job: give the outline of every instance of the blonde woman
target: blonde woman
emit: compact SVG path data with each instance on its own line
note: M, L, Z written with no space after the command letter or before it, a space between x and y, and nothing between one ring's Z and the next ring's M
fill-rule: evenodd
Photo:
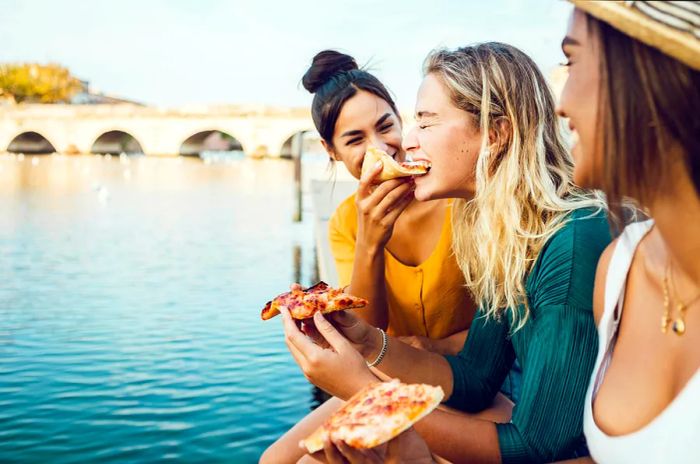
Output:
M572 160L561 141L552 95L540 71L529 57L511 45L486 43L449 51L435 51L427 59L416 106L417 125L404 140L404 148L416 158L432 162L430 174L416 180L415 198L422 201L440 198L456 198L453 217L455 253L466 280L481 308L473 321L463 350L454 357L418 350L384 335L380 331L347 313L334 316L335 327L318 314L314 323L332 348L323 349L299 331L287 313L283 313L287 344L297 363L312 382L344 400L377 377L366 367L368 361L389 377L442 386L449 406L464 412L437 410L415 426L431 451L453 462L543 462L586 454L582 433L583 398L596 354L596 335L591 306L596 263L610 239L601 201L580 192L572 183ZM521 394L510 421L475 415L490 406L506 373L516 358L524 370ZM426 449L413 431L399 449L405 460L419 457ZM326 444L326 459L335 460L340 452L351 458L354 452L342 444ZM374 450L363 458L384 459Z
M601 201L578 190L572 182L572 160L561 139L552 94L534 62L518 49L502 43L485 43L450 51L442 50L430 54L424 65L425 76L418 94L416 113L418 125L404 138L404 148L416 158L432 162L431 173L416 180L415 198L422 201L441 198L455 198L453 221L455 253L469 287L481 307L472 323L464 348L456 357L418 350L384 334L350 314L337 314L332 324L318 313L314 318L317 328L333 349L324 349L301 333L285 311L283 320L289 349L308 379L343 400L377 378L367 367L367 361L389 377L442 386L447 405L458 410L437 410L416 425L416 431L402 436L403 445L389 448L400 461L421 457L428 459L427 449L453 462L546 462L586 455L582 432L583 398L596 355L596 335L592 312L592 293L597 260L610 239ZM523 370L521 395L510 420L476 414L490 406L508 370L517 358ZM383 460L386 449L359 454L342 443L326 444L325 458L336 462L343 453L346 459Z

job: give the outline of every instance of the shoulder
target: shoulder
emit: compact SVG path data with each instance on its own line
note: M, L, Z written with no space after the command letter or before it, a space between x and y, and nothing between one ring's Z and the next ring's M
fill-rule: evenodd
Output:
M611 242L605 249L601 255L597 266L595 279L594 302L594 316L597 324L602 317L605 307L605 294L610 283L621 280L628 271L634 253L640 242L645 235L651 228L653 224L652 220L643 221L632 223L626 226L621 235Z
M603 251L598 262L595 278L593 305L594 318L597 326L603 314L605 301L605 292L608 272L613 254L618 242L618 239L614 239Z
M603 251L611 241L610 230L605 211L583 208L574 211L566 218L563 226L549 239L540 252L530 278L530 283L536 290L536 294L542 304L557 304L580 305L589 309L592 305L592 293L598 261Z
M356 194L352 194L340 203L329 220L329 230L332 232L348 232L355 229L357 220L357 212L355 200Z
M581 208L571 212L568 217L564 220L564 224L551 238L548 243L549 248L556 248L561 247L574 249L574 251L579 251L583 249L588 249L594 244L599 246L602 251L610 242L610 229L606 211L589 208Z
M583 265L595 267L601 254L611 241L610 229L606 212L588 208L583 208L571 212L568 218L564 219L564 224L545 244L538 258L541 262L541 266L549 267L553 266L557 267L562 266L566 267Z

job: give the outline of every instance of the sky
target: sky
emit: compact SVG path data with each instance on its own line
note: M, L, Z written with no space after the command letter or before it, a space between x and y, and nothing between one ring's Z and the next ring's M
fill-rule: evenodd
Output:
M312 98L301 86L300 80L315 53L328 47L349 53L381 79L394 94L400 108L411 110L421 78L421 64L428 52L436 47L457 47L476 42L496 40L516 45L532 56L546 75L563 60L560 47L572 6L560 0L412 0L356 1L279 0L0 0L0 62L54 62L68 67L72 73L102 92L166 108L203 104L257 104L300 107L309 106Z

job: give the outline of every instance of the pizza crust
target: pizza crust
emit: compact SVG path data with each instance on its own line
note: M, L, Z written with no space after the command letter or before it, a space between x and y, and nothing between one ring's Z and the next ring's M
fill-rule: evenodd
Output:
M402 384L399 380L395 379L389 382L373 384L357 393L306 439L299 444L311 454L323 449L323 444L326 437L344 441L351 447L369 449L385 443L402 433L435 409L442 401L444 394L442 388L423 384ZM388 392L393 392L391 396L386 396Z
M372 170L377 162L381 161L383 165L383 170L376 178L379 182L397 178L419 175L423 175L428 172L430 165L426 161L411 162L407 162L400 164L385 152L377 148L370 146L364 158L361 171L363 177L367 172Z
M279 295L265 305L261 312L261 319L268 320L280 314L280 307L286 307L294 319L301 320L311 318L316 311L326 314L338 311L362 308L368 305L368 300L344 293L341 289L333 289L324 282L320 282L315 285L304 290L294 290Z

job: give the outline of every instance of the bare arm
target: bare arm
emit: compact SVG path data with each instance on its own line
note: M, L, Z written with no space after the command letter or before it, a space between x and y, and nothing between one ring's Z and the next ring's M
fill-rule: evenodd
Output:
M497 430L494 423L467 415L447 412L439 409L434 411L414 426L416 430L427 443L432 452L454 463L466 462L473 463L501 463L501 458Z
M618 240L614 240L602 253L597 265L594 288L593 301L593 312L596 325L600 322L604 309L605 287L608 270L612 256Z
M389 323L385 279L384 249L392 234L394 225L399 216L412 200L414 184L410 178L405 178L389 180L377 185L373 181L383 168L380 162L376 167L360 180L356 196L357 214L357 233L351 283L347 291L352 294L369 300L369 306L355 314L375 327L386 329Z
M388 346L387 351L381 363L377 367L379 371L391 378L398 378L407 383L425 383L442 387L446 398L451 397L453 386L453 377L451 367L442 355L413 347L393 337L388 337ZM361 353L368 362L374 361L380 352L382 345L382 337L378 330L371 330L369 334L367 341L361 348Z
M388 309L384 271L385 267L384 252L384 247L379 248L357 244L355 251L355 256L351 283L346 290L347 293L365 298L369 303L368 307L358 311L351 311L357 316L372 325L386 330L388 326Z

